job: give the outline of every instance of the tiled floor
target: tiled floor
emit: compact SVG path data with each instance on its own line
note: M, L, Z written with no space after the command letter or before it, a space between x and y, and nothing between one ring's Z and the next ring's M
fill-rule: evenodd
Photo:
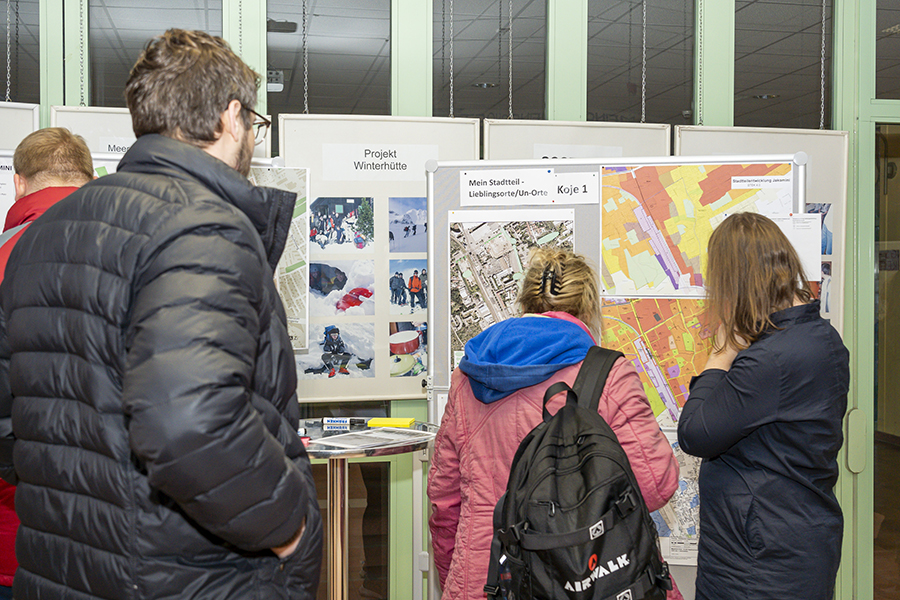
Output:
M874 542L874 600L900 600L900 445L876 440L875 451L875 488L874 503L876 536Z

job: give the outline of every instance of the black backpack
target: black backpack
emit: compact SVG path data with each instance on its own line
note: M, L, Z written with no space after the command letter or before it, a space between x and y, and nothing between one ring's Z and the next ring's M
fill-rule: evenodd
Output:
M572 389L564 382L554 383L544 394L543 421L522 440L513 460L506 491L496 504L493 517L494 532L486 591L490 599L526 600L530 599L663 600L672 586L667 564L661 560L657 533L625 453L611 428L598 413L599 399L613 363L624 354L595 346L589 350ZM566 404L552 417L547 410L547 401L561 391L567 394Z

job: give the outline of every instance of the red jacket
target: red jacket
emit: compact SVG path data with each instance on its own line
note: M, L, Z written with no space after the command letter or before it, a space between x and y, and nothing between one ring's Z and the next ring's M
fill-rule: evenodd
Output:
M500 400L487 404L480 401L473 394L468 377L459 369L453 371L448 403L441 421L428 480L428 494L432 507L430 526L435 563L443 591L442 600L475 600L483 598L493 532L492 515L495 504L505 490L511 463L520 441L541 421L543 396L546 389L559 380L572 385L581 363L562 369L545 381L520 390ZM649 510L661 509L677 489L679 467L670 445L658 426L634 366L624 358L613 366L600 399L598 413L609 423L627 454ZM549 404L550 413L557 411L565 400L560 393ZM561 313L551 313L559 318L575 319ZM682 598L677 589L668 598Z
M23 197L16 201L8 211L4 227L4 232L22 225L26 225L10 237L2 241L0 247L0 281L2 281L8 259L13 247L29 224L40 216L51 206L77 189L77 187L48 187ZM0 586L11 587L15 571L18 565L15 555L15 537L19 524L19 520L14 511L14 495L15 487L0 479Z

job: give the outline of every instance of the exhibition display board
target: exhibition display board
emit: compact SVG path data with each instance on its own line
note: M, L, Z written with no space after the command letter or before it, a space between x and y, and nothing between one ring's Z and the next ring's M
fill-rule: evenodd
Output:
M675 126L675 154L682 156L705 156L727 154L737 148L749 153L793 153L801 151L808 155L806 205L803 212L818 213L822 218L822 233L820 279L822 313L841 333L843 320L842 295L844 273L845 235L849 140L847 131L757 128L689 126Z
M131 116L127 108L116 108L73 106L52 106L50 112L50 126L55 127L64 127L84 138L89 148L92 152L123 155L136 139L133 132Z
M50 114L51 126L64 127L84 138L92 152L123 155L134 142L136 138L134 134L131 115L127 108L115 108L84 106L52 106ZM271 134L264 142L254 148L254 157L271 157L270 147Z
M297 353L300 401L394 400L425 397L431 345L430 323L427 318L433 278L428 274L428 211L425 166L427 160L476 160L479 152L479 122L475 119L300 115L279 116L280 154L287 166L309 169L309 349Z
M632 156L669 156L671 131L668 124L657 124L520 120L502 120L484 119L484 158L492 160L539 159L593 159Z
M0 150L13 150L24 137L40 128L39 119L39 105L35 104L8 102L0 102L0 131L3 131L2 143L0 143Z
M674 565L695 562L699 515L698 461L680 451L673 430L687 396L689 381L705 364L714 334L706 324L703 279L709 234L730 213L750 211L770 215L794 243L808 271L819 259L820 217L801 213L806 178L805 153L748 156L631 158L510 161L429 162L428 171L430 269L434 301L429 304L431 395L435 398L430 419L436 423L444 409L452 371L463 353L464 343L492 324L517 314L514 303L531 247L552 246L573 249L599 267L602 301L601 345L623 352L636 367L659 425L666 431L682 466L682 485L669 505L655 514L664 553Z
M23 138L39 128L39 105L10 102L0 102L0 129L4 132L3 141L0 145L0 216L5 218L5 214L13 204L15 197L15 191L13 185L13 166L12 162L13 152Z

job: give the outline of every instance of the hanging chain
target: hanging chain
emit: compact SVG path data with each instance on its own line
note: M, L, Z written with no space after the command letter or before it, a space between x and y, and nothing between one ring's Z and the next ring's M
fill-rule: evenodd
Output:
M509 53L509 82L508 101L509 105L508 110L508 118L513 120L513 23L512 0L509 0L508 13L509 30L508 31Z
M304 114L309 114L308 87L308 76L309 72L308 59L308 0L303 0L302 5L302 29L303 65L303 87L304 109Z
M826 49L826 0L822 0L821 39L820 81L820 117L819 130L825 129L825 94L826 78L825 71Z
M698 91L697 96L697 125L703 125L703 76L704 72L703 65L703 53L704 23L703 19L704 11L704 0L697 0L696 8L699 12L697 31L696 33L698 42L697 45L698 59L697 82L697 87Z
M647 55L647 45L646 41L647 33L647 0L642 0L642 64L641 87L641 123L646 123L646 77Z
M14 72L17 92L19 89L18 83L19 67L20 46L21 48L20 39L21 39L19 33L21 21L20 12L19 13L20 4L19 0L15 0L15 41L16 39L15 48L14 59L13 63L15 67Z
M454 34L453 11L454 7L453 0L450 0L450 25L449 40L450 44L449 61L449 116L454 118Z
M447 44L446 35L446 10L447 0L442 0L441 29L441 88L446 78L446 42Z
M242 57L243 55L242 46L243 48L243 19L242 0L238 0L238 55Z
M86 106L86 98L85 89L86 91L85 63L87 52L85 37L85 12L87 9L84 0L79 1L79 17L80 39L79 56L80 54L80 78L79 82L80 94L80 106Z
M498 59L497 63L498 71L497 79L498 85L502 78L502 34L503 30L502 23L502 12L503 2L499 0L498 5Z
M11 9L10 0L7 0L6 9L6 88L5 101L9 102L11 98L10 94L11 82L10 44L11 39Z

